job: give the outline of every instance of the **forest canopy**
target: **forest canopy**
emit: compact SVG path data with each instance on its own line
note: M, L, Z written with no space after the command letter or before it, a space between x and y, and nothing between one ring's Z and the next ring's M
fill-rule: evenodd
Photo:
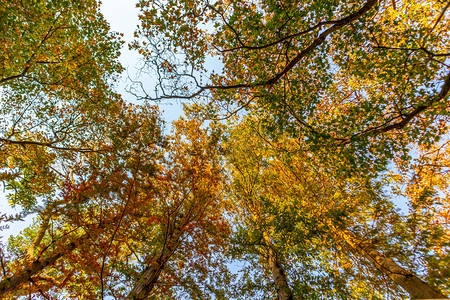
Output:
M139 75L127 89L134 101L117 92L118 80L124 69L118 60L123 42L120 33L112 32L96 0L40 0L0 1L0 177L9 205L22 209L19 215L0 214L0 231L28 216L33 218L30 226L0 243L0 299L10 299L446 299L450 294L450 142L449 138L450 42L450 2L438 0L341 1L223 0L140 0L137 4L140 22L129 48L141 59ZM159 103L182 102L184 114L171 124L171 131L167 134Z

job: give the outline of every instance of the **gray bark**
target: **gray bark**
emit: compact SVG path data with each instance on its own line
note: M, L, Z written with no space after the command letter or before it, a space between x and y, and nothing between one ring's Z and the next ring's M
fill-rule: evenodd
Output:
M288 284L286 276L278 257L278 256L274 250L268 247L267 253L268 259L268 263L275 285L277 292L277 300L293 300L293 294L291 289Z

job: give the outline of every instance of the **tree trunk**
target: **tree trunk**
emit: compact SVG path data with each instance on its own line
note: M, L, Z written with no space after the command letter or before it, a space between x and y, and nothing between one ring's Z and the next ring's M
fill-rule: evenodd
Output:
M58 246L54 252L48 257L43 259L38 257L30 263L29 261L28 254L24 261L28 262L24 268L14 274L12 277L6 278L0 281L0 300L5 294L14 290L30 280L34 276L36 275L48 266L53 264L60 258L66 254L73 251L81 244L91 236L87 233L73 241L69 242L63 246ZM47 228L50 217L50 212L44 216L48 215L48 221L44 220L38 233L33 242L36 245L40 243ZM105 224L100 224L98 228L102 228ZM48 224L44 226L45 222ZM33 254L34 256L34 249Z
M344 233L340 232L341 237L353 248L355 252L363 256L373 263L377 269L381 271L394 281L394 282L402 287L410 295L411 299L449 299L435 288L431 286L426 282L423 281L413 273L403 268L393 260L385 256L376 250L373 244L369 242L362 242L356 238L350 233Z
M182 231L177 228L171 227L172 233L166 241L164 248L160 252L157 259L149 265L148 265L131 291L125 299L132 300L137 300L146 299L150 293L158 279L166 263L170 258L177 248L179 244L179 241L183 233Z
M266 252L267 254L269 267L272 274L275 285L277 292L277 300L294 300L293 295L291 290L288 284L286 276L284 271L282 267L277 254L272 248L268 247Z
M51 210L44 213L42 217L43 219L40 227L30 247L28 248L27 253L27 261L31 262L35 260L35 250L40 244L49 226L49 223L51 215Z
M157 262L147 267L142 274L140 278L132 290L128 295L126 299L135 300L145 299L149 295L162 271L165 262L161 261L162 262Z
M11 277L4 279L0 282L0 298L19 287L30 280L32 276L36 275L48 266L53 264L60 258L65 254L72 251L80 244L80 240L87 238L87 234L78 240L78 243L72 242L68 243L64 248L57 250L48 257L44 259L37 259L27 266L21 270L17 272Z

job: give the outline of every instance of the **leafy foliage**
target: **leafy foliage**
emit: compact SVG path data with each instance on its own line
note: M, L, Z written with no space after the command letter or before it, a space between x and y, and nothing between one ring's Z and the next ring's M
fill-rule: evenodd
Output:
M113 87L122 69L117 60L121 43L119 34L110 32L95 0L65 1L38 0L0 2L0 179L6 188L9 205L23 208L24 214L36 214L30 226L0 246L1 269L0 298L13 299L20 297L56 299L336 299L442 298L450 293L448 159L449 26L448 3L440 1L285 1L271 0L241 1L141 0L138 4L141 22L131 47L143 57L142 75L154 72L157 82L153 96L138 83L130 88L142 103L126 103ZM165 135L158 107L148 100L183 99L185 114L172 124L172 131ZM24 216L1 216L0 222L15 222ZM220 70L213 70L209 63L216 58ZM406 203L407 209L395 208L400 199Z

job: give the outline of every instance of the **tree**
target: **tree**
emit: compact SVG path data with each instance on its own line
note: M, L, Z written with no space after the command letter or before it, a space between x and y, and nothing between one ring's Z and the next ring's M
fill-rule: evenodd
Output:
M414 141L429 145L444 135L437 123L447 118L446 100L450 86L450 75L448 67L448 4L443 2L417 1L403 1L394 5L389 1L342 2L328 1L301 2L267 1L195 2L188 0L174 2L140 1L142 23L137 33L140 38L134 45L142 54L147 66L154 68L159 77L155 99L176 98L187 99L210 94L208 102L213 106L222 106L232 114L242 108L262 116L264 125L275 134L288 134L295 138L302 137L306 145L330 163L328 147L341 154L342 165L336 167L350 172L357 167L383 169L395 154L407 151L408 144ZM223 64L223 72L209 74L204 63L208 55L219 59ZM143 98L153 98L148 93Z
M167 160L164 164L160 182L155 188L157 195L154 203L160 207L157 213L159 228L152 244L153 252L150 256L146 252L142 253L145 262L143 272L137 277L134 285L126 299L145 299L150 293L165 271L167 264L174 260L183 262L177 269L178 273L164 278L168 285L179 277L183 277L183 270L196 265L204 265L209 259L211 248L222 243L228 232L228 223L221 213L223 209L222 195L223 183L218 144L220 140L221 128L218 124L212 124L207 128L201 128L202 123L197 119L186 120L180 119L174 123L175 131L167 146ZM159 292L166 290L172 296L172 289L166 287ZM137 230L136 235L143 234Z
M99 11L99 7L97 1L82 1L75 3L68 1L20 1L18 2L5 2L1 4L2 33L0 37L2 44L2 53L0 59L0 81L2 88L2 112L7 118L3 120L4 124L2 142L8 144L21 144L13 138L18 134L31 133L38 130L49 145L55 147L63 142L69 130L73 130L84 123L79 119L83 114L93 118L95 114L91 111L95 106L104 108L115 99L115 95L108 86L122 70L117 58L121 43L117 34L109 33L109 28ZM21 145L28 145L23 140Z
M106 150L99 145L98 141L104 139L101 135L103 122L109 117L114 118L115 101L120 101L118 96L109 86L122 69L117 60L120 43L117 34L110 33L108 25L100 13L97 1L43 1L7 1L0 4L1 31L0 36L2 50L0 56L0 110L2 115L0 133L0 166L2 170L1 179L10 182L8 188L14 190L17 197L10 195L10 200L28 210L35 204L35 196L32 191L53 189L55 174L49 168L57 159L59 151L89 152Z
M431 284L424 281L425 276L430 282L443 281L429 278L431 274L441 277L428 267L419 259L421 250L439 261L439 255L430 255L433 246L426 241L418 241L418 236L409 236L410 231L400 226L412 216L403 217L394 211L391 203L376 186L382 184L359 177L345 179L332 177L313 155L295 152L295 142L284 141L272 144L270 140L263 140L260 134L253 132L250 119L242 124L237 125L230 139L230 161L232 168L237 205L242 212L239 219L241 224L247 224L241 230L241 252L253 252L262 257L266 253L257 250L263 248L269 249L269 266L274 276L283 279L274 280L278 293L278 299L285 299L290 296L279 292L282 281L287 288L302 292L296 297L309 299L314 297L325 298L333 297L331 291L339 291L338 295L357 298L370 296L360 292L371 290L370 284L385 295L393 293L395 289L384 290L385 281L378 277L380 272L404 289L413 299L434 298L444 298L443 294ZM295 277L294 267L290 266L287 273L281 266L279 256L304 266L312 254L315 264L304 269L300 274L303 278L313 271L323 274L307 281ZM329 286L319 293L318 287L311 289L322 275ZM352 271L352 265L363 266L370 262L366 271ZM329 255L338 259L329 266L331 258L324 262L320 258ZM293 286L288 286L286 277L278 275L286 272L290 278ZM414 270L423 270L426 275L419 276ZM359 288L351 285L355 276ZM410 242L415 242L415 247L410 249ZM389 255L397 256L395 262ZM398 261L409 266L401 266ZM279 265L276 270L272 265ZM440 287L446 288L445 284Z
M65 294L73 297L102 298L108 295L121 298L144 299L156 288L159 293L170 295L175 293L172 284L180 282L190 268L214 266L212 251L229 235L228 223L223 216L222 187L223 182L218 144L221 132L220 126L211 124L209 128L200 128L202 123L198 120L180 120L175 124L176 132L161 143L155 114L153 120L148 118L154 113L140 106L126 105L117 120L110 120L109 152L67 153L70 157L62 167L66 172L64 181L60 183L59 206L52 214L51 230L47 231L42 239L42 245L33 245L39 232L28 232L25 237L10 240L10 246L18 258L10 263L10 269L15 273L4 277L0 284L2 295L40 294L45 296ZM22 262L22 257L31 250L25 247L30 244L38 253L33 261ZM25 282L32 282L33 286L20 288Z
M71 169L83 153L107 152L111 149L107 142L109 131L103 131L123 113L123 104L118 96L109 86L122 69L117 59L120 42L117 34L110 33L107 24L100 13L97 1L72 2L68 1L7 1L0 4L1 31L0 36L2 50L0 56L0 108L2 115L0 139L0 154L1 180L11 192L7 195L11 204L21 206L26 213L40 212L43 221L28 251L28 261L12 263L20 276L20 269L27 270L29 262L34 273L46 267L47 263L59 259L64 251L56 250L51 254L35 254L45 240L54 248L72 249L75 242L64 239L67 232L62 235L63 241L48 241L49 222L53 223L69 205L58 196L62 183L73 174ZM2 294L9 285L7 267L3 265ZM19 285L28 278L12 276Z
M49 166L55 175L55 188L39 192L47 199L44 217L50 214L51 224L42 223L38 232L29 231L25 239L12 240L10 244L17 259L10 263L10 272L15 274L11 276L4 274L1 292L6 293L30 280L34 282L35 292L42 292L59 288L66 288L69 294L81 296L96 295L100 287L103 296L103 270L111 263L117 262L109 256L120 255L122 244L115 239L123 238L121 230L135 220L133 215L136 203L136 181L140 180L140 185L148 184L148 180L155 176L158 168L157 160L162 156L160 149L162 142L157 108L153 106L133 106L118 102L115 107L116 119L108 118L102 126L106 131L107 139L100 142L107 151L93 152L84 152L62 151L59 155L57 162ZM80 290L79 282L92 280L93 287ZM38 274L50 263L57 263L51 270L44 270L46 274ZM94 267L92 269L80 267L83 262ZM23 261L24 255L32 253ZM33 147L40 149L47 149L37 146ZM58 261L64 256L64 262ZM20 276L24 271L27 276ZM31 272L25 271L31 267Z

